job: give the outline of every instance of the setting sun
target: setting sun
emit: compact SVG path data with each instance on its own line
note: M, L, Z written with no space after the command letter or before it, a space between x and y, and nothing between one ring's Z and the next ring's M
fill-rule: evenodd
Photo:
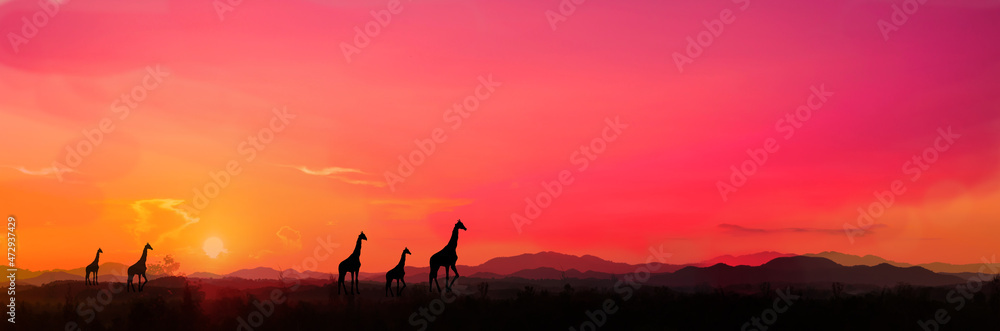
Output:
M226 250L222 241L222 240L216 237L211 237L206 239L203 245L203 249L207 256L211 258L217 258L220 254L229 252Z

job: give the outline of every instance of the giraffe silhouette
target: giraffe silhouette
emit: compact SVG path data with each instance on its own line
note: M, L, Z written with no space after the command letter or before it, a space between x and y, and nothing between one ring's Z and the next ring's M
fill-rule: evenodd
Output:
M85 286L90 284L97 285L98 278L99 260L100 254L104 252L99 248L97 251L95 258L92 263L88 265L85 269ZM90 280L90 274L93 273L93 281Z
M433 293L433 285L437 284L438 290L441 291L440 285L437 281L437 272L439 267L444 267L446 274L446 290L450 293L452 284L460 277L456 267L457 257L456 251L458 238L458 229L467 230L459 218L454 227L448 244L440 251L432 255L430 259L429 290ZM449 268L455 272L455 278L449 283Z
M411 253L408 248L404 248L399 263L392 269L386 273L386 296L392 296L391 285L393 280L397 280L397 291L396 296L401 295L401 291L406 287L405 281L403 280L405 273L404 267L405 263L406 255ZM401 282L402 284L402 288L398 287Z
M358 237L356 245L354 250L350 256L339 264L338 271L339 271L338 284L338 296L342 286L346 292L345 282L344 277L346 273L352 273L352 281L351 294L360 294L357 277L360 269L360 257L362 240L368 240L363 231Z
M143 290L145 283L148 283L148 279L146 276L146 265L147 251L154 249L147 243L144 248L141 258L134 264L127 269L128 273L127 288L133 291L137 290L131 286L133 286L133 275L135 275L139 283L138 290L140 292Z

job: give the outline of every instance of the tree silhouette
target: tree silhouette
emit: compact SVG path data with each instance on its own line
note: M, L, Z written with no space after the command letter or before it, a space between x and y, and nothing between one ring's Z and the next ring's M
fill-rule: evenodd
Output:
M155 264L151 264L147 266L147 272L158 277L180 275L175 274L180 267L180 265L172 256L168 254L159 262Z

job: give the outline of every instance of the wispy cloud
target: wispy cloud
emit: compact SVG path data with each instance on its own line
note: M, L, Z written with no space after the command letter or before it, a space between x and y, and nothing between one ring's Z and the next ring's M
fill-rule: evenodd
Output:
M36 170L31 170L26 168L22 166L18 166L4 165L4 167L16 170L20 172L28 175L39 176L43 176L58 175L63 173L72 172L76 172L72 169L68 168L59 168L55 166L43 168Z
M338 167L328 167L317 169L312 169L306 166L286 165L278 165L298 170L303 173L309 175L322 176L341 181L349 184L360 185L366 185L378 187L383 187L386 185L383 181L350 178L344 175L357 175L370 176L370 174L358 169Z
M770 229L752 228L731 224L720 224L717 226L729 232L741 234L764 234L787 233L810 233L827 234L844 235L844 229L805 228L794 227ZM865 230L870 231L877 228L881 228L887 226L884 224L875 224Z
M264 256L267 255L274 253L273 251L265 249L259 251L258 252L249 254L250 257L254 259L259 259Z
M378 187L383 187L387 184L382 181L376 181L364 180L352 179L336 176L330 176L330 178L336 179L342 181L346 183L358 185L366 185Z
M144 241L141 237L148 234L153 231L154 226L163 226L164 222L161 220L157 222L153 220L154 211L158 209L172 212L181 218L181 224L163 231L151 242L154 246L163 242L164 240L177 237L184 229L191 225L200 222L199 218L191 215L186 211L180 208L184 201L180 199L146 199L144 200L138 200L131 203L131 208L136 212L136 216L134 224L128 226L139 241Z
M308 168L304 166L295 166L294 168L299 170L307 174L325 176L334 174L347 173L352 173L367 174L362 171L357 169L336 167L330 167L314 170Z
M302 246L301 241L301 232L292 228L288 226L283 226L275 233L282 241L284 243L289 246L300 250Z

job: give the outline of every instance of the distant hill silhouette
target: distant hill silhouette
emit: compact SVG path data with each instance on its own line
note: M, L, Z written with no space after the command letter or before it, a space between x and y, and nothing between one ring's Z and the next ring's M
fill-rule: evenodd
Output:
M708 267L687 267L670 274L658 274L653 276L649 283L658 285L675 286L694 286L702 284L713 286L727 286L741 284L757 284L765 282L778 283L814 283L837 282L849 284L866 284L882 286L893 286L901 282L908 283L912 285L939 286L963 283L965 279L951 275L938 274L921 267L911 267L905 268L884 264L873 266L843 266L825 258L802 256L777 258L758 267L742 266L731 266L720 264Z
M18 279L19 283L34 285L40 285L55 281L71 280L76 281L83 281L84 277L81 275L76 275L72 274L62 271L53 271L49 272L45 272L28 279Z
M855 266L859 265L868 266L875 266L883 263L899 267L907 267L918 266L939 273L978 273L982 263L970 264L951 264L938 262L921 264L916 265L907 263L893 261L872 255L859 256L829 251L825 251L817 254L805 254L802 256L820 257L829 259L839 264L847 266Z
M258 268L246 269L241 269L233 272L226 275L228 277L233 277L247 279L278 279L279 274L278 270L272 268L266 267L256 267Z
M524 271L541 269L546 271L529 272L525 275L540 276L539 272L544 273L551 269L559 272L572 270L577 273L592 271L595 272L594 277L600 277L604 274L623 274L635 272L641 265L636 265L606 260L592 255L578 256L548 251L536 253L530 253L507 257L496 257L476 266L460 266L464 270L470 270L471 275L494 276L481 278L501 277ZM411 274L428 273L428 267L407 267L407 280ZM658 272L669 272L677 270L689 265L679 265L663 264Z
M223 275L220 275L208 272L196 272L189 275L187 276L190 278L214 279L220 279L224 277Z
M858 265L873 266L885 263L899 267L909 267L913 266L912 264L895 262L877 256L871 255L860 256L831 251L824 251L824 252L813 254L804 254L802 256L819 257L828 259L845 266L854 266Z
M52 282L67 281L83 281L84 277L67 273L62 271L52 271L50 272L44 272L38 276L27 279L18 279L18 284L41 286ZM125 276L119 275L101 275L101 283L108 282L108 284L116 282L125 282Z
M26 269L18 269L18 279L28 279L40 276L45 273L60 272L72 275L78 275L82 278L85 274L85 266L72 269L55 269L49 270L33 271ZM100 263L100 274L103 278L104 275L112 275L125 276L127 270L127 266L123 264L114 262Z
M575 269L571 269L563 271L552 268L543 267L541 268L521 270L504 277L515 277L527 279L560 279L564 278L583 279L610 279L616 274L602 272L592 271L581 272ZM475 276L481 278L489 278L487 277Z
M758 266L766 263L776 258L796 256L796 254L791 254L768 251L751 254L735 256L731 255L724 255L696 264L699 266L710 266L721 263L732 266L744 265L753 266Z
M630 264L610 261L591 255L578 256L548 251L530 254L524 254L508 257L499 257L491 259L478 266L472 267L478 272L490 272L500 274L511 274L525 269L552 268L556 270L564 270L575 269L581 271L597 271L611 273L627 273L634 272L638 266Z
M724 255L698 263L682 265L664 264L656 273L655 281L663 281L662 285L691 285L699 277L704 282L718 281L727 284L738 281L742 283L754 283L766 279L770 281L830 281L893 285L899 282L928 285L951 282L956 277L977 273L981 264L957 265L938 263L915 265L888 260L874 255L859 256L830 251L798 256L784 253L769 251L739 256ZM548 251L491 259L477 266L459 266L463 271L463 275L483 279L501 279L510 277L536 280L569 278L580 279L610 279L614 276L635 272L641 265L609 261L592 255L578 256ZM55 281L83 281L84 267L67 270L32 271L23 269L18 271L18 280L31 285L40 285ZM242 269L226 274L199 272L191 273L188 278L213 279L236 278L250 280L276 280L280 277L277 269L266 267L258 267L250 269ZM281 275L286 279L313 279L326 281L335 276L329 272L286 269ZM101 279L114 282L124 278L125 264L109 262L101 265ZM407 282L426 282L430 268L407 266L405 278ZM790 261L806 261L795 267L791 267L783 278L760 274L764 272L777 272L775 268L788 263L790 257L817 258L821 260L795 259ZM368 273L362 272L358 278L365 281L384 281L384 273L376 272ZM889 273L881 276L872 274L877 272ZM855 266L868 268L842 269ZM745 281L740 281L741 277L752 277Z
M539 268L533 269L528 269L522 270L509 274L510 277L516 277L528 279L559 279L565 272L557 269L546 267Z
M279 272L277 269L266 267L258 267L251 269L241 269L225 275L220 276L223 277L231 277L247 279L264 279L275 280L279 278ZM305 271L300 272L289 268L280 273L281 277L288 279L305 279L309 278L322 279L328 279L332 274L327 272ZM196 277L193 273L190 277Z

